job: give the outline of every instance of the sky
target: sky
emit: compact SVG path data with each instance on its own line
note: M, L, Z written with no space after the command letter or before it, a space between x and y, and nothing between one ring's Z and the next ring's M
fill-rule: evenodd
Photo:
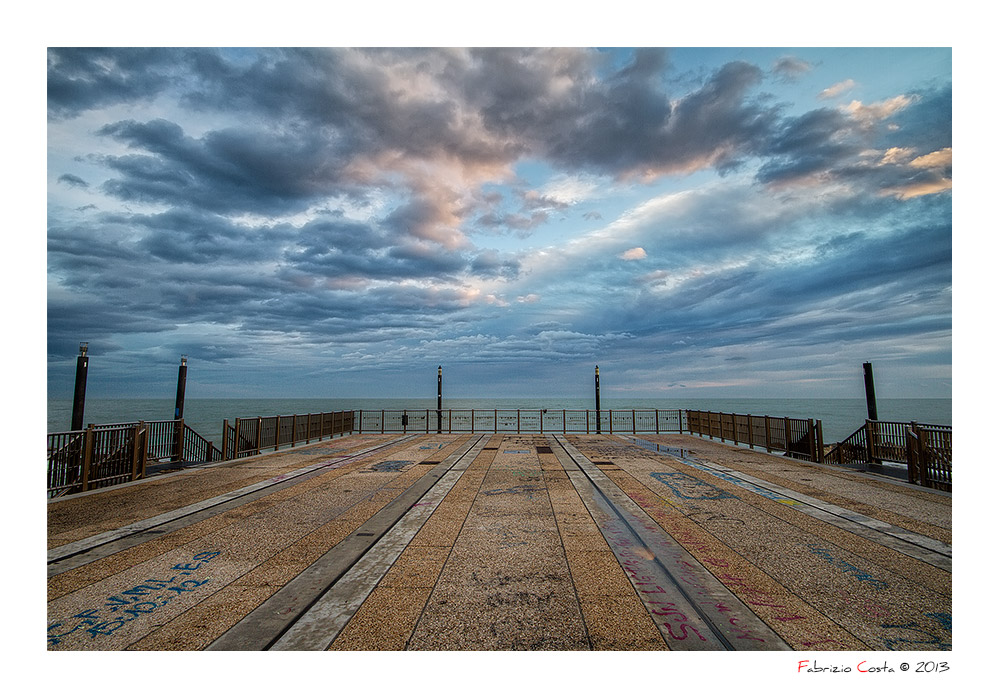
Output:
M952 396L952 53L950 48L685 48L217 49L213 48L47 49L46 290L48 396L71 398L80 342L89 342L88 397L173 397L180 356L188 357L187 398L268 397L404 398L435 395L439 364L451 397L572 397L592 395L594 366L600 365L602 395L617 398L752 397L863 398L862 363L873 362L880 398L939 398Z

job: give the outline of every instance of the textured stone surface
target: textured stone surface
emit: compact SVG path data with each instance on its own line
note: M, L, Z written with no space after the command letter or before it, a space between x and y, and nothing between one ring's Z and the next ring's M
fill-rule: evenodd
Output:
M492 435L403 550L396 556L330 646L330 650L668 650L653 613L641 601L629 572L622 567L566 471L566 455L546 452L553 442L547 435ZM951 573L759 492L740 487L704 469L640 447L616 435L580 435L567 438L698 564L795 650L940 650L951 646ZM376 454L364 456L184 526L51 577L48 584L50 635L52 649L198 650L208 646L373 517L440 462L469 443L471 435L422 435ZM51 548L214 497L348 452L394 439L379 435L344 439L184 473L49 503L49 544ZM780 487L948 544L952 540L950 496L683 435L659 435L654 441ZM683 584L687 571L676 560L660 562Z

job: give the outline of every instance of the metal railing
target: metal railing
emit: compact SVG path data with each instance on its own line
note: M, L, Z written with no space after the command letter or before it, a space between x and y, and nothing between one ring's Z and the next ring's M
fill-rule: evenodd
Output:
M948 427L914 425L911 429L907 429L907 462L910 482L946 491L952 491L952 429Z
M866 420L865 424L844 440L827 449L823 459L826 464L866 464L877 465L887 462L906 464L909 482L937 489L950 491L952 482L952 427L926 424Z
M147 464L151 462L188 462L201 463L221 460L222 452L185 424L182 420L158 421L89 425L86 429L48 434L47 494L50 498L133 481L145 476Z
M338 411L334 412L278 416L236 418L231 425L228 419L224 421L222 459L226 460L258 455L265 449L277 450L283 446L291 446L355 431L355 411Z
M822 420L782 417L760 416L743 414L688 410L686 414L688 432L748 446L764 448L769 452L779 451L789 456L817 462L822 462Z
M356 430L360 433L529 433L533 434L546 433L680 433L683 428L683 412L679 410L631 409L622 410L521 409L399 409L395 410L357 410Z
M142 422L134 425L118 426L90 426L83 430L48 434L47 494L49 498L132 481L145 475L145 454L147 431Z

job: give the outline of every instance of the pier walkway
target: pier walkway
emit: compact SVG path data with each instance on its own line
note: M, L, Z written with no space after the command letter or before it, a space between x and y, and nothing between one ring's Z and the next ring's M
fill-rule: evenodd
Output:
M874 475L800 461L687 436L467 434L351 435L276 453L197 467L48 502L48 648L58 650L774 650L819 651L951 650L951 495Z

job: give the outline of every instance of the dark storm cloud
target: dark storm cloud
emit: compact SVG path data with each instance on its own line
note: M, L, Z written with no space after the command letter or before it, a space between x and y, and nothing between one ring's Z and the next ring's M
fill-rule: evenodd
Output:
M644 290L630 298L624 281L610 285L620 291L604 300L614 311L595 314L575 326L583 331L627 329L633 334L661 344L663 335L696 337L700 347L721 347L752 342L759 348L780 345L810 347L881 338L901 338L951 330L950 301L951 251L949 222L942 221L934 225L905 228L889 236L873 236L860 231L836 238L820 246L814 258L784 267L760 263L691 278L667 295Z
M340 278L361 278L387 280L428 279L451 279L468 268L469 263L461 252L448 250L436 242L415 240L397 229L409 230L397 213L384 222L361 223L338 216L328 216L315 219L298 230L282 257L282 261L298 272L314 275L320 283L335 286Z
M111 351L119 346L111 339L115 334L142 333L157 333L171 330L176 326L149 307L146 313L139 312L130 304L115 303L108 300L114 297L113 291L110 296L80 295L72 299L60 298L48 298L47 341L50 355L72 356L76 354L80 341L88 341L94 351Z
M49 48L48 53L48 109L50 118L68 118L90 109L151 98L170 85L178 52L169 49L149 48Z
M592 80L598 62L591 54L564 51L536 52L525 58L522 54L500 50L478 50L466 85L469 102L477 107L491 132L531 143L533 150L564 166L617 174L684 171L709 166L728 168L753 151L766 133L776 112L747 100L750 90L763 79L760 69L745 63L730 63L717 70L701 88L673 99L665 84L666 53L653 49L637 53L632 62L604 81ZM569 89L560 86L560 79L573 84Z
M862 146L855 138L843 139L844 135L850 134L852 125L847 116L839 110L827 109L814 110L800 116L783 120L774 131L768 150L769 160L757 171L758 180L765 183L778 183L803 177L826 171L841 164L845 159L857 155ZM839 134L841 138L834 138Z
M219 213L238 213L250 211L263 214L277 214L306 208L311 202L336 193L339 174L336 146L307 131L291 133L235 128L212 131L198 139L188 137L179 125L163 119L148 122L122 121L106 125L99 132L146 154L103 157L103 163L119 175L105 182L102 189L121 200L194 206Z
M949 88L930 92L925 95L909 95L899 98L896 105L877 105L868 109L856 103L851 105L852 109L818 109L799 116L782 120L774 131L767 150L768 158L757 172L758 182L771 185L781 185L812 177L848 183L859 189L905 193L934 187L950 189L950 157L944 167L921 166L912 162L916 158L951 147L951 119L950 92Z
M926 152L952 146L952 88L950 84L929 86L916 92L916 100L903 111L892 118L894 128L881 136L877 145L883 147L889 147L902 143L913 147L922 152Z
M150 347L166 356L186 353L219 363L246 357L247 343L274 356L326 353L353 367L408 366L414 359L487 362L585 360L606 353L650 364L674 347L717 350L720 363L751 365L775 349L864 341L867 334L900 339L950 331L950 150L950 86L914 87L899 104L851 105L796 114L759 89L765 79L792 79L812 67L787 56L765 70L740 60L692 74L705 76L697 83L677 81L666 51L604 52L577 49L165 50L52 50L49 57L50 151L64 162L53 175L48 239L50 352L72 357L81 338L126 357ZM729 175L746 163L746 174L679 192L679 177L670 196L658 176L711 170ZM536 251L478 248L476 235L491 234L498 248L540 231L547 236ZM589 192L571 204L546 193L560 179ZM614 220L589 238L570 223L603 218ZM632 180L659 187L616 198ZM605 193L587 190L595 182L613 183ZM785 265L785 249L800 259Z
M259 152L285 162L276 151L289 149L301 157L321 142L325 153L335 152L342 158L396 151L418 158L451 157L470 165L497 165L531 152L553 158L557 163L611 173L684 171L707 164L725 168L754 152L776 115L775 110L749 100L750 90L762 81L762 70L746 63L730 63L717 70L700 88L689 94L672 95L665 83L666 52L650 49L637 52L631 62L602 82L594 79L603 62L594 52L571 49L528 50L482 49L468 51L321 51L317 50L269 51L247 65L212 51L188 52L195 78L185 83L184 102L205 110L243 110L313 134L313 139L289 138ZM230 176L246 184L240 173L271 174L253 166L259 160L249 151L260 130L204 136L203 154L190 160L201 171L219 155L235 158ZM139 146L154 149L168 162L181 157L177 134L158 152L149 127L119 125L110 132ZM393 71L405 78L416 73L440 87L434 91L403 94ZM289 176L290 187L300 179Z
M297 234L292 226L251 226L235 224L231 219L200 210L171 209L161 214L149 215L135 215L127 218L127 224L134 230L144 231L143 238L135 245L138 249L164 261L180 263L209 264L221 260L231 263L272 260L279 254L283 244Z
M95 87L93 102L131 97L112 87L127 77L134 90L149 95L173 85L180 93L182 102L206 111L243 112L248 117L238 126L210 131L195 140L170 121L118 122L101 131L147 155L108 157L107 164L119 173L104 188L127 201L188 202L220 212L250 210L274 213L304 208L318 196L352 188L343 169L359 158L375 162L385 157L452 158L468 167L502 165L529 154L550 158L558 164L616 175L680 172L711 166L726 172L748 157L777 158L765 164L760 180L773 182L821 170L857 143L843 139L844 114L823 109L800 117L783 118L779 108L751 94L764 77L761 68L743 62L726 63L688 94L673 94L667 79L667 53L651 49L636 52L630 62L603 80L594 79L609 66L596 52L572 49L504 50L266 50L247 60L238 52L197 49L180 52L50 52L50 104L58 110L76 102L60 94L58 85L76 80ZM925 133L931 119L937 119L936 131L950 131L950 89L926 97L901 125L901 135ZM774 68L788 74L805 70L802 62L787 56ZM167 79L181 65L191 68L184 81ZM409 83L419 77L437 88L422 91ZM529 227L531 220L509 217L512 223ZM483 225L497 222L485 215Z
M200 88L186 95L186 101L202 109L246 110L302 128L322 129L331 141L341 145L343 155L396 150L417 158L432 158L445 154L469 164L505 162L521 152L515 144L500 144L461 123L462 100L444 89L426 93L407 83L407 79L430 79L448 88L452 75L465 73L465 60L458 52L433 50L315 50L301 49L264 51L253 63L243 66L232 63L220 55L203 55L195 63L199 70Z
M89 187L89 184L84 180L76 175L68 174L63 174L58 179L58 181L71 187L77 187L85 189Z

